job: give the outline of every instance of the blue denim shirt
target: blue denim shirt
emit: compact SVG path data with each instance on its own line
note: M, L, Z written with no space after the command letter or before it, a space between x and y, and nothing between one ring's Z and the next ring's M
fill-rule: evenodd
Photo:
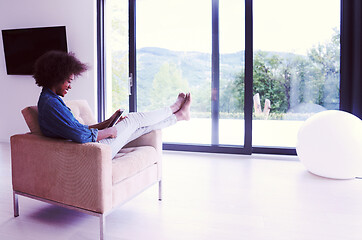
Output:
M60 97L48 88L43 88L39 98L38 105L38 111L39 115L38 119L41 131L44 135L48 137L61 138L71 140L75 142L81 143L92 142L96 142L98 134L98 129L89 129L87 125L83 125L76 119Z

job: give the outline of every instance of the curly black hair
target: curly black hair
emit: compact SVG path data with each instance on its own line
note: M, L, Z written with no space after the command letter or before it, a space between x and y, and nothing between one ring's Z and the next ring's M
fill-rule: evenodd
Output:
M80 75L88 69L87 65L81 62L75 57L74 53L69 53L58 51L49 51L37 59L34 66L34 72L33 76L38 86L43 87L51 88L63 82L73 74L76 76Z

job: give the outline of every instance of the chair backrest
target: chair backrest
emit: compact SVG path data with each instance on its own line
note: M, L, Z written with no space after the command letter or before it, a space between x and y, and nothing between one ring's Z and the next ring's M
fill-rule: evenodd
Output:
M81 123L87 125L91 125L96 123L96 121L88 104L85 100L71 100L65 102L66 104L71 110L75 118ZM38 134L42 135L39 125L38 120L38 111L37 106L28 106L21 111L31 133Z

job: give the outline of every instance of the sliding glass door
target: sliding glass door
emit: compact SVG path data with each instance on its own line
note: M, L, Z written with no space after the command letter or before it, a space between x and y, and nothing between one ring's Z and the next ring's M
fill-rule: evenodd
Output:
M245 2L237 0L220 2L216 0L144 0L140 1L132 0L107 0L105 17L106 68L107 116L120 107L128 108L132 111L149 111L173 103L179 92L188 92L192 94L191 120L186 122L180 122L176 125L163 130L163 139L166 149L177 149L203 151L245 153L245 115L244 110L245 92ZM250 146L246 152L251 153Z
M211 32L211 0L144 0L136 2L136 42L137 50L136 54L137 64L137 103L138 111L146 111L173 104L179 92L192 92L192 119L188 122L181 122L163 131L163 140L166 142L200 144L211 144L211 115L210 111L211 103L210 97L211 85L211 44L210 40Z
M107 0L105 25L106 47L107 111L108 115L120 107L128 108L132 111L147 111L172 104L179 92L191 92L193 101L191 109L192 121L182 122L163 131L164 149L234 153L281 153L294 154L298 129L304 120L319 111L339 108L340 8L340 0L308 0L304 1L292 0L230 0L226 1L210 0Z
M245 2L238 0L230 0L226 1L219 1L219 67L220 71L219 78L219 131L219 144L223 145L244 146L245 123L244 116L244 107L245 89L244 85L245 75Z
M219 7L219 1L201 0L143 0L136 2L136 30L137 100L137 111L146 111L169 105L174 102L179 92L191 92L193 101L191 109L192 120L185 122L180 122L176 125L163 130L163 141L169 144L186 145L199 146L215 148L229 146L239 149L243 148L244 142L244 78L245 14L244 1L235 0L221 2Z
M253 146L288 148L295 148L298 130L305 119L318 112L331 109L339 109L340 41L340 0L272 0L253 0L253 27L254 53L253 94L254 98L253 129Z
M106 59L105 70L106 84L106 109L105 114L107 118L112 115L114 111L120 108L129 109L129 31L128 0L107 0L106 6L105 23L105 41L106 51L105 55Z

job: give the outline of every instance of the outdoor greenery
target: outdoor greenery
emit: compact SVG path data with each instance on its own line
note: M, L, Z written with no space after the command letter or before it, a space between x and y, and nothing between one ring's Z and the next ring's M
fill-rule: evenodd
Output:
M326 109L338 109L339 99L339 72L340 52L339 47L340 43L339 31L336 30L330 42L319 44L308 51L307 56L291 54L283 54L259 51L254 54L253 71L253 94L259 93L262 105L267 98L271 101L271 113L277 113L308 111L307 109L300 109L301 104L313 104L322 106ZM239 112L244 103L244 72L240 72L233 81L229 82L226 88L232 90L232 94L226 94L222 98L227 98L229 102L234 102L230 110L230 103L227 108L221 104L221 112ZM314 112L315 108L308 110Z
M304 119L308 114L325 109L338 109L339 101L339 74L340 42L339 30L335 29L330 41L318 44L309 50L306 56L289 53L258 51L254 52L253 71L253 95L259 93L261 101L262 109L266 98L270 100L271 104L269 119ZM192 111L199 117L210 117L211 105L211 57L210 53L192 52L182 52L159 48L143 48L137 50L137 79L138 111L144 111L154 109L173 102L179 91L190 91L193 96L193 102ZM220 118L242 118L244 102L244 51L220 55ZM128 98L127 92L128 68L128 55L126 51L118 50L112 50L112 103L115 110L126 103Z

